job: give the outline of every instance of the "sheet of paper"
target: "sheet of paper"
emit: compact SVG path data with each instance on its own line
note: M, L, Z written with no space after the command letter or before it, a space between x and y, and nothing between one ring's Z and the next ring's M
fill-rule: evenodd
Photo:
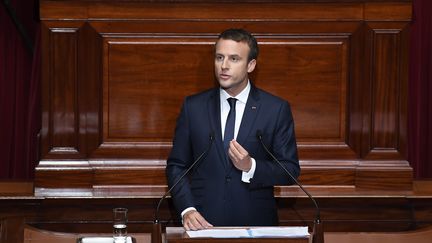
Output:
M245 228L233 229L225 228L227 229L207 229L195 231L187 231L187 234L192 238L200 237L213 238L234 238L251 237L248 233L248 232Z
M258 227L256 228L251 228L249 229L250 233L252 236L257 238L262 237L272 237L291 238L298 237L300 238L307 237L310 235L308 231L308 227Z
M114 243L114 241L113 237L84 237L80 239L79 243ZM131 243L133 242L131 237L127 237L126 239L126 243Z
M202 230L194 231L187 231L188 236L192 238L202 237L209 238L253 238L268 237L289 238L293 238L297 237L301 238L305 238L309 236L308 227L255 227L251 228L214 228Z

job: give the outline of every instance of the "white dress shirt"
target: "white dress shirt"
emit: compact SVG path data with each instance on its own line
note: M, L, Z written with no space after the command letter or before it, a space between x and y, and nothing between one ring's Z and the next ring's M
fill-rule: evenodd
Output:
M234 135L234 139L238 138L237 137L240 126L246 105L249 94L251 88L249 80L247 86L236 96L231 98L237 98L236 105L236 113L235 120ZM221 119L221 123L222 139L223 141L226 122L230 110L230 106L227 99L232 97L225 91L221 87L220 92L220 97ZM256 166L256 162L252 157L252 164L251 169L247 172L243 171L242 176L242 181L250 184L250 180L253 176L255 171Z

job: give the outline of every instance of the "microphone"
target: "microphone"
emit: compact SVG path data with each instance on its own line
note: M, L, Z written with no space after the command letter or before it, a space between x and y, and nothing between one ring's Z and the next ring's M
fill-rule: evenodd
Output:
M163 200L167 197L167 196L178 184L189 172L192 168L194 168L197 163L207 154L211 147L213 143L214 139L214 132L209 133L209 142L210 142L208 146L195 160L188 168L175 182L169 189L162 197L159 201L155 212L153 225L153 229L151 238L151 242L154 243L162 243L161 233L161 225L159 221L159 209Z
M262 140L262 134L261 130L257 130L256 136L260 142L262 146L266 152L273 160L277 162L280 167L287 173L290 178L295 184L299 186L302 191L306 194L313 203L316 209L316 214L314 222L313 237L312 243L324 243L323 229L320 217L320 210L318 205L314 198L312 196L301 184L282 164L269 150Z

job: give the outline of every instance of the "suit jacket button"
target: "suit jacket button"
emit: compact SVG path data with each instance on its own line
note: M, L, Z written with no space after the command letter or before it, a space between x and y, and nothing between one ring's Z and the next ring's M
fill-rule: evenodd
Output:
M231 181L231 177L226 177L225 180L226 178L226 182L230 182Z

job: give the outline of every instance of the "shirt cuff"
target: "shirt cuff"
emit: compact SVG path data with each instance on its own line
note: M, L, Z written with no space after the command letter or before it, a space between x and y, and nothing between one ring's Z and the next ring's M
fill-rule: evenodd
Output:
M196 211L197 211L196 208L192 207L187 207L189 208L184 209L181 214L182 221L183 221L183 217L187 212L195 210Z
M256 162L254 158L251 158L251 169L247 172L243 171L242 174L242 181L246 183L250 183L250 179L252 179L254 175L256 167Z

